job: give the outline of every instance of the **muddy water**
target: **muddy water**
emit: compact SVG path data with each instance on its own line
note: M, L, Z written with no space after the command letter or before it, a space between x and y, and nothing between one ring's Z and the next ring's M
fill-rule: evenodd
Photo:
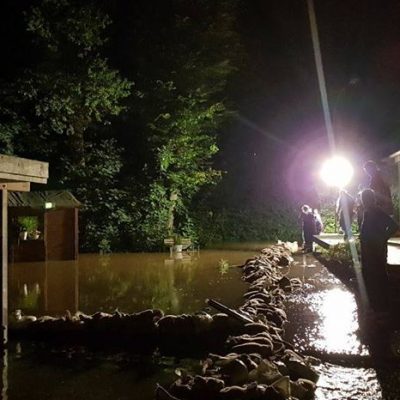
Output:
M376 360L360 339L356 300L354 296L335 276L330 273L311 255L297 256L289 272L289 276L300 278L303 282L303 288L298 292L291 295L287 298L287 312L289 322L286 327L286 336L300 352L307 353L319 356L324 360L334 359L335 363L325 361L318 368L320 375L315 400L333 400L346 399L359 400L370 399L377 400L400 399L400 363L390 364ZM386 340L384 333L382 333L382 340Z
M205 308L205 298L215 298L232 307L240 306L247 285L240 279L241 271L233 265L241 264L259 251L210 250L172 257L168 254L156 253L116 254L105 256L89 254L81 255L78 262L21 263L10 266L10 310L21 309L24 313L57 315L64 314L66 309L73 311L80 310L90 314L99 310L111 312L117 309L126 312L132 312L150 308L160 308L169 313L191 313ZM183 360L153 356L139 357L123 354L88 354L83 352L54 349L23 343L11 342L4 364L2 379L2 399L17 400L28 399L125 400L139 399L152 400L156 382L168 384L174 376L174 370L178 367L196 371L199 367L199 360Z
M116 308L129 312L151 307L159 307L169 312L194 312L204 307L204 297L214 297L233 307L242 303L242 295L246 287L240 280L240 270L227 266L242 263L255 252L225 251L203 251L188 258L174 259L165 254L145 254L101 256L83 255L77 263L22 264L11 266L10 283L13 292L10 299L11 307L38 314L62 314L66 309L93 312L97 310L112 311ZM13 342L7 356L8 367L3 370L3 397L11 400L34 399L121 400L136 399L151 400L156 382L167 383L171 381L175 368L181 367L194 371L199 370L199 361L159 357L139 357L123 354L89 354L79 351L58 350L31 344ZM355 300L351 293L332 275L311 256L298 257L288 273L292 277L299 277L304 283L303 289L288 298L287 310L290 323L286 327L287 337L301 351L317 351L368 358L368 352L357 336L358 325ZM336 365L325 362L319 367L321 375L316 394L316 400L329 399L400 399L392 388L399 382L397 368L352 368L343 363Z
M357 333L358 329L357 306L354 296L349 290L311 255L296 256L294 264L290 268L289 276L300 278L303 282L302 290L287 297L287 308L289 323L286 329L288 339L303 351L310 351L358 355L369 355L366 347L361 343Z
M89 314L99 310L112 313L115 309L125 312L139 311L148 308L159 308L168 313L191 313L203 309L206 297L224 301L228 305L234 307L240 304L246 286L240 279L240 269L229 267L242 263L256 252L245 251L224 251L209 250L173 257L165 253L135 253L104 255L82 254L77 262L58 262L13 264L10 268L10 310L21 309L24 313L56 315L64 314L67 309L73 312L79 310Z

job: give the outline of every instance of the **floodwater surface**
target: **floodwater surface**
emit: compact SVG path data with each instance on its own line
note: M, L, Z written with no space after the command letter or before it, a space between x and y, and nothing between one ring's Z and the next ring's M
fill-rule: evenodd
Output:
M116 310L130 313L150 308L157 308L172 314L197 312L204 308L206 298L213 298L233 307L240 305L246 285L240 278L241 270L234 265L241 264L256 253L247 251L228 251L206 250L205 251L171 256L165 253L132 253L105 255L89 254L81 254L78 261L16 264L10 266L10 311L20 309L27 314L44 315L63 315L66 311L92 313L97 311L112 312Z
M290 269L289 276L301 278L303 284L302 289L287 297L287 311L289 323L286 328L287 339L295 344L299 350L304 351L312 350L319 352L359 355L363 356L368 354L366 347L362 345L357 333L359 328L356 301L353 293L323 266L311 255L297 256Z
M160 308L169 313L195 312L204 308L204 298L213 297L232 307L241 305L247 285L241 279L241 270L229 266L243 263L257 251L242 251L214 250L176 259L166 254L114 254L109 256L81 255L79 262L35 263L10 265L10 309L22 309L25 313L60 315L66 310L92 313L99 310L111 312L118 309L127 313L152 307ZM24 342L11 342L7 353L3 360L2 398L10 400L70 400L107 400L154 399L154 389L157 382L167 385L173 381L175 368L184 368L191 372L199 372L200 360L165 357L161 355L137 356L130 354L110 354L90 353L83 349L62 349ZM310 255L297 257L292 266L287 269L288 276L302 279L303 288L288 296L286 305L289 322L286 326L286 337L301 352L319 351L323 353L355 357L369 357L368 350L359 340L356 302L350 291ZM324 361L318 368L320 375L315 400L353 399L357 400L399 399L400 369L393 366L386 368L355 368L344 363L338 366Z
M236 307L242 304L247 285L241 279L241 269L234 266L244 263L249 257L255 256L259 251L206 250L199 252L172 256L164 253L135 253L106 255L82 254L77 262L22 263L10 265L10 310L20 309L27 314L44 315L63 315L67 309L73 312L79 310L89 314L98 311L112 312L116 309L125 312L134 312L149 308L159 308L168 313L192 313L205 309L205 298L214 298L231 307ZM155 356L135 356L124 354L94 354L83 351L54 348L22 342L11 342L8 351L3 359L2 388L2 399L15 400L70 400L110 400L152 400L156 383L169 384L177 367L196 371L199 367L199 360L185 360Z

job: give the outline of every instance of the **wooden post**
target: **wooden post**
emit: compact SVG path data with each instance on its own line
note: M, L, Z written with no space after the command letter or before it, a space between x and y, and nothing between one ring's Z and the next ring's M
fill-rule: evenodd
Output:
M1 367L1 374L2 378L0 384L0 398L3 400L7 400L8 398L8 351L5 347L3 350L2 348Z
M74 297L75 313L79 311L79 266L77 261L75 261L74 264Z
M74 243L74 250L73 259L76 260L78 259L79 251L79 214L78 216L79 211L77 207L72 210L73 214L74 222L74 234L73 232L74 238L73 237Z
M176 206L177 198L178 200L178 195L174 190L170 195L171 206L170 204L168 215L169 213L167 229L168 229L168 234L171 235L173 234L174 230L174 211Z
M1 196L1 258L2 259L1 264L2 264L1 269L2 270L1 277L1 287L2 291L1 298L1 315L2 335L2 339L1 344L4 345L7 343L8 337L8 211L8 192L7 188L3 188L0 190Z
M397 187L396 200L397 204L395 204L395 211L394 209L395 218L400 218L400 159L396 159L395 161L397 165ZM395 214L399 213L398 214L398 215Z

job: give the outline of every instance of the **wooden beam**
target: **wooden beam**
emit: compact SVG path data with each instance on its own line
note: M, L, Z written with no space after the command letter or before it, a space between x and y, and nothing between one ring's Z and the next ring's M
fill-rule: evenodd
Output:
M31 176L22 175L16 174L4 173L0 171L0 180L4 182L29 182L42 184L46 184L47 182L47 178L43 178Z
M2 328L1 337L1 346L6 345L8 338L8 193L7 189L2 189L4 190L0 190L1 204L1 274L1 324Z
M8 182L6 183L0 183L0 190L2 190L6 189L9 191L28 192L30 191L30 182Z
M13 156L0 155L0 171L6 173L23 175L27 176L31 176L43 178L48 178L48 163L40 161L27 159Z
M330 244L318 235L314 235L313 238L314 242L316 243L325 249L329 249L331 246Z

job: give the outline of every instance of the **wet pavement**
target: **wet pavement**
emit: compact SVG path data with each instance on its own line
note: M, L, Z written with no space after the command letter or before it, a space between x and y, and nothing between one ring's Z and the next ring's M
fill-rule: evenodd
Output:
M311 255L296 256L288 276L299 277L303 282L303 288L287 297L287 313L289 322L286 328L286 338L294 344L296 349L305 354L310 354L321 358L323 362L318 368L320 375L315 396L315 400L337 400L341 399L362 400L366 399L379 400L400 399L400 362L387 364L385 362L377 364L370 354L369 347L361 342L356 300L352 292L338 279L323 266ZM382 331L382 341L389 340ZM366 368L361 365L376 366L373 368ZM335 359L335 363L326 361Z
M311 255L297 256L289 274L292 277L300 277L304 283L302 289L287 297L287 311L289 323L286 327L287 337L300 351L309 351L361 355L369 354L366 347L362 345L357 334L359 328L357 312L357 305L353 294L332 274Z

